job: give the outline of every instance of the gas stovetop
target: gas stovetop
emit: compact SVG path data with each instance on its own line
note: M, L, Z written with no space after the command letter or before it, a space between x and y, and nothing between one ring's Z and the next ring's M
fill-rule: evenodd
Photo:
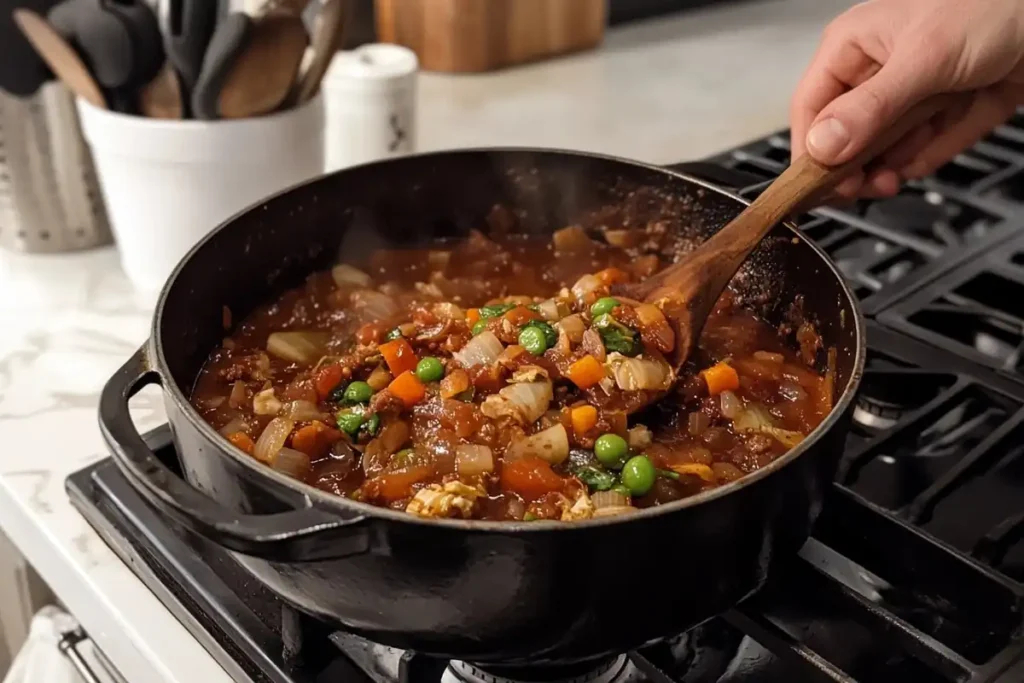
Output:
M1018 372L1024 345L1024 116L1019 117L928 179L911 184L895 199L860 203L846 209L821 209L797 221L832 256L855 288L869 320L867 366L840 472L810 542L754 599L692 631L587 668L515 672L516 680L585 683L806 683L1021 683L1024 671L1024 374ZM492 683L509 678L507 673L390 649L327 628L291 610L247 574L224 551L172 528L146 506L108 458L68 478L67 487L74 504L112 547L238 682L312 683L374 681ZM698 172L750 199L763 189L788 160L788 136L782 132L704 162ZM171 467L178 463L166 426L146 438Z

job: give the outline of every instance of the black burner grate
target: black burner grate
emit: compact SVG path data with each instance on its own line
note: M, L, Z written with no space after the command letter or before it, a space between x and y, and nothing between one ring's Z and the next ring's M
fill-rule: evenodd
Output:
M841 472L812 539L756 598L695 631L629 654L624 682L695 683L758 683L783 680L795 683L1010 683L1008 668L1023 657L1024 533L1024 385L869 321L869 362ZM334 633L291 612L222 551L176 534L140 500L109 459L72 476L67 484L73 501L101 534L239 681L316 683L336 680L438 682L448 662L409 653L388 651L348 634ZM176 462L165 427L149 437L171 463Z
M1024 142L1018 151L1002 143L1003 136L982 143L944 167L934 177L907 185L895 199L858 203L845 208L822 208L797 218L797 224L829 253L853 286L867 314L875 313L894 297L902 296L1014 235L1021 225L1012 219L1024 204L1024 182L1014 183L1024 170ZM730 187L747 199L755 198L788 165L790 152L788 133L783 131L708 160L720 171L710 180ZM1024 141L1024 115L997 131L1011 140Z

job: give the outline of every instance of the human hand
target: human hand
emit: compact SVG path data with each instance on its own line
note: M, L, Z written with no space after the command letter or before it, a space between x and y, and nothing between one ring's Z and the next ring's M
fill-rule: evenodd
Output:
M831 166L849 160L886 126L925 98L942 93L957 93L952 105L906 136L883 156L866 176L862 171L845 180L834 193L841 198L894 196L903 180L927 176L1010 117L1024 98L1024 0L869 0L851 8L827 26L817 52L793 96L790 110L792 159L809 152L818 162Z

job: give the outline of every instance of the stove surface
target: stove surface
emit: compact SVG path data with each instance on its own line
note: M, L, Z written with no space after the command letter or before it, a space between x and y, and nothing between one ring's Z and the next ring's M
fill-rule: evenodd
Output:
M801 228L833 257L856 290L869 321L867 365L840 471L810 542L756 597L694 630L584 669L495 671L387 648L326 627L289 609L222 550L170 526L140 499L109 458L68 477L70 499L98 532L238 682L309 683L376 681L467 683L562 681L577 683L896 683L1020 683L1024 678L1024 381L1024 358L1024 114L928 179L912 184L894 199L818 210L796 219ZM780 133L705 161L679 167L748 197L756 196L788 163L788 135ZM166 426L147 435L148 442L171 467L178 463Z

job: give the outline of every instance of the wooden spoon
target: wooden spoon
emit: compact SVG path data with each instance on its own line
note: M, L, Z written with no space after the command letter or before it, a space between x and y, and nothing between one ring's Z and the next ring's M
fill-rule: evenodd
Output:
M218 97L218 112L222 118L242 118L261 115L274 111L283 103L296 79L309 39L304 25L300 17L287 15L270 14L254 21L250 27L247 43L227 73Z
M843 180L888 150L905 135L948 106L955 96L938 96L924 102L896 121L862 153L846 163L833 167L823 166L806 154L796 160L732 221L703 243L685 259L641 283L622 286L615 290L625 296L655 304L662 309L675 328L676 342L673 358L676 369L683 364L698 341L705 322L718 299L743 262L776 224L801 208L808 209L821 200Z
M301 105L315 95L332 60L341 45L345 26L348 3L343 0L325 0L319 8L315 18L310 44L312 53L307 65L303 69L289 94L287 102L293 105Z
M12 15L19 28L33 47L57 77L75 94L98 108L107 109L107 102L97 83L77 53L57 31L40 15L28 9L21 8L13 10Z
M165 119L183 119L183 100L178 75L170 61L167 61L152 81L143 87L139 94L139 107L142 115L150 118Z

